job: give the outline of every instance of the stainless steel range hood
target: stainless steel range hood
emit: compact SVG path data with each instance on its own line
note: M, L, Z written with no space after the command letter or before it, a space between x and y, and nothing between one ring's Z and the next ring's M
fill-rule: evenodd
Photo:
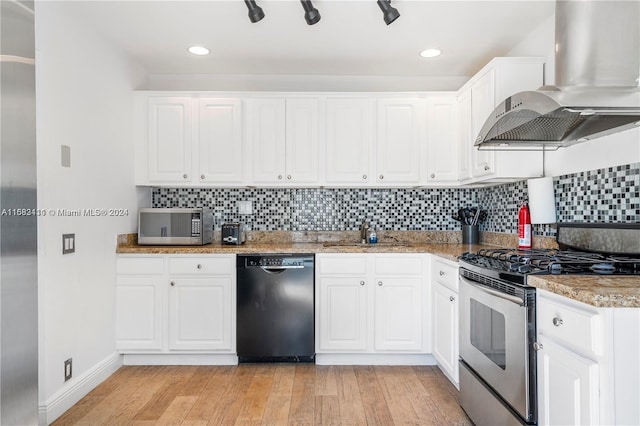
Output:
M640 1L603 1L557 0L556 5L556 86L545 86L535 91L521 92L506 99L492 113L485 123L476 139L475 145L480 149L497 150L552 150L628 129L640 125Z

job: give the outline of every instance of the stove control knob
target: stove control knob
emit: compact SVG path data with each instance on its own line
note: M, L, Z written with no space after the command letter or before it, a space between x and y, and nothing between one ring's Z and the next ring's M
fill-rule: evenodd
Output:
M555 317L556 318L553 318L552 322L554 326L558 327L563 324L563 320L559 318Z

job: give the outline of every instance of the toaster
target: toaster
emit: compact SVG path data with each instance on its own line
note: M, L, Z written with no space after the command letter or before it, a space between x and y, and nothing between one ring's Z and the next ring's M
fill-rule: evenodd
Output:
M221 233L223 245L239 245L245 243L245 229L244 224L237 222L231 222L222 224L222 233Z

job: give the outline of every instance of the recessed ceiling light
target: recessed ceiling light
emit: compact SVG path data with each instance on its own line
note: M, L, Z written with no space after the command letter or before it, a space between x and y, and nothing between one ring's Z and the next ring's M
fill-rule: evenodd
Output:
M201 46L192 46L188 48L189 52L195 55L204 56L202 55L207 55L211 52L208 48Z
M427 49L421 52L420 55L421 56L426 58L430 58L438 56L442 53L442 51L438 49L432 48L431 49Z

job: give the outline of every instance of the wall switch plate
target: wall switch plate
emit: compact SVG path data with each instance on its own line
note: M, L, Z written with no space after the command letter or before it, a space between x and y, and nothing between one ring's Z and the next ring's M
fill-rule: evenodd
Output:
M72 377L72 358L70 358L64 361L64 378L65 382L71 379Z
M250 201L239 201L237 202L238 206L238 213L241 214L247 215L249 214L253 214L253 210L252 201L248 200Z
M65 145L61 145L61 166L64 167L70 168L71 166L71 159L70 146Z
M75 234L63 234L62 237L62 254L70 254L75 252Z

